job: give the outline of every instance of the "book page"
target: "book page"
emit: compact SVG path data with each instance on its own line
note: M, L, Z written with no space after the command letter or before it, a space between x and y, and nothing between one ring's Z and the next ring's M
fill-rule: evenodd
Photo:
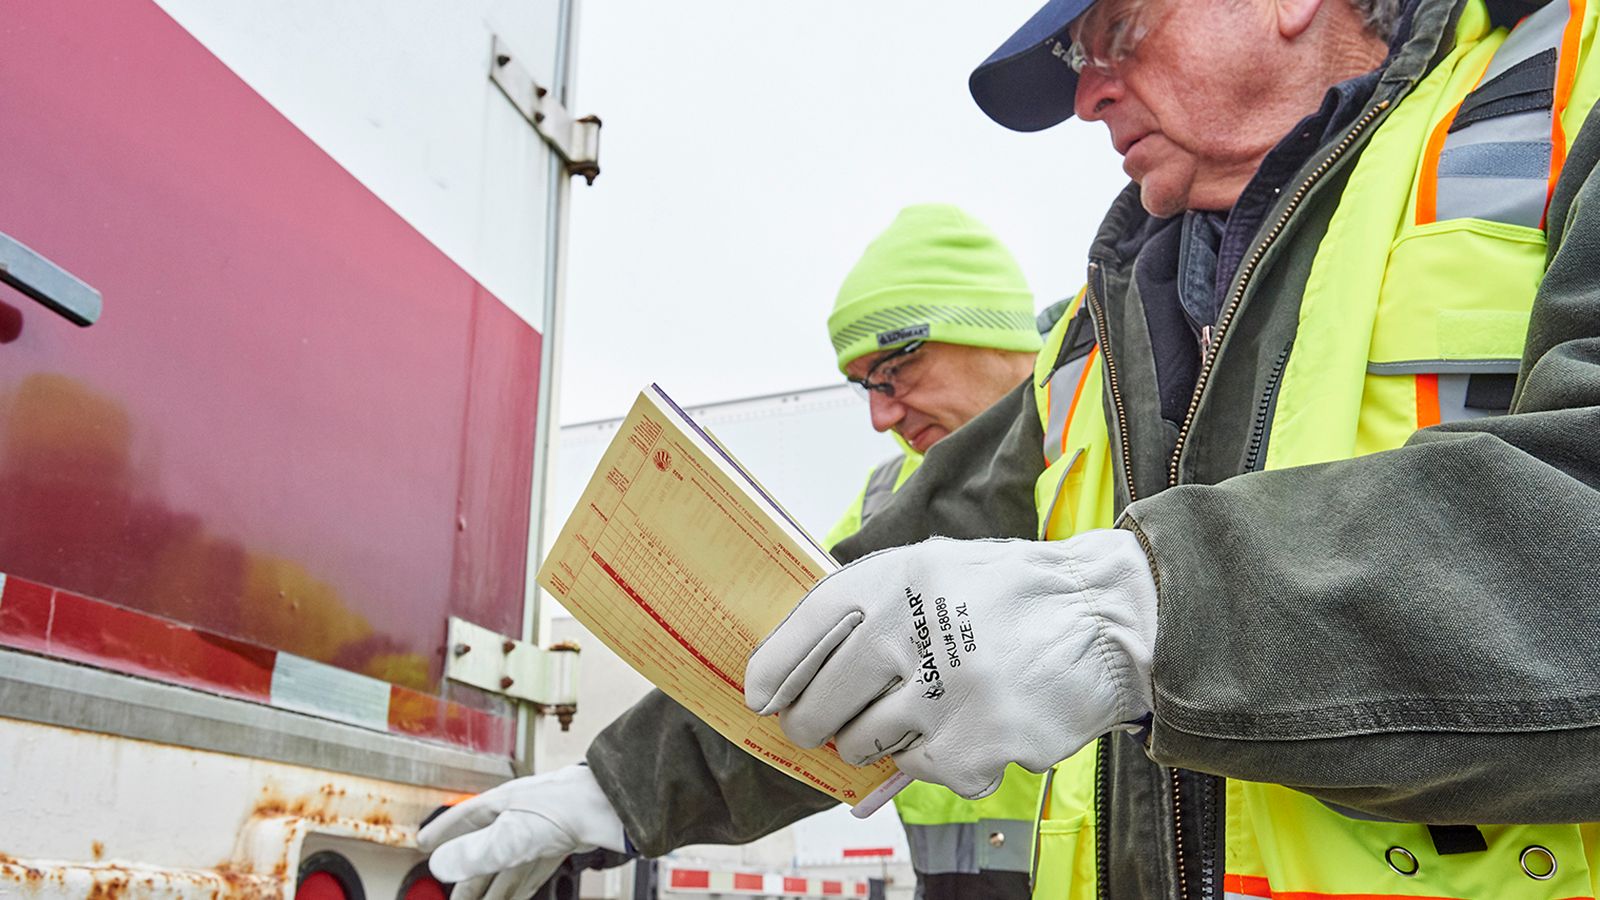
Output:
M786 739L775 717L759 717L744 705L742 680L748 656L814 585L837 565L716 445L653 386L641 395L622 425L538 574L538 581L603 642L659 688L750 754L853 806L897 772L889 760L862 769L845 763L830 746L803 750Z

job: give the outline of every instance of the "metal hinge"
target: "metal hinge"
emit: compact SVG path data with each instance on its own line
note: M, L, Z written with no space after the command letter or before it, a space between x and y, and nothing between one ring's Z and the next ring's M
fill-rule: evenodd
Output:
M527 69L523 67L505 42L497 35L493 37L490 67L490 78L543 139L563 159L569 175L582 175L590 185L599 174L598 154L601 120L596 116L574 117L548 89L538 84Z
M547 649L501 635L489 629L451 616L448 621L448 649L445 672L447 678L487 691L529 702L539 713L557 716L563 731L567 730L577 708L578 646L574 643L557 644Z

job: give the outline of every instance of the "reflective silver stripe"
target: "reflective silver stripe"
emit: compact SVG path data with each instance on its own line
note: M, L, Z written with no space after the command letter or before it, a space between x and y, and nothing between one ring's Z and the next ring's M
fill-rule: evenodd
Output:
M976 851L977 823L950 823L937 825L905 825L914 870L922 874L943 874L956 873L975 874L979 871Z
M1383 363L1368 362L1367 368L1368 374L1379 375L1456 374L1518 374L1520 367L1520 359L1481 359L1477 360L1412 360Z
M1552 111L1545 107L1472 122L1448 134L1438 161L1435 219L1474 218L1538 228L1542 222L1547 198L1552 146ZM1483 87L1518 64L1559 47L1571 8L1566 2L1551 2L1522 21L1496 52L1479 84ZM1471 93L1461 106L1466 110L1472 98Z
M1048 376L1045 386L1049 392L1049 413L1043 440L1043 451L1048 464L1053 465L1063 454L1062 443L1068 423L1068 416L1075 391L1091 354L1086 354L1063 365Z
M1539 227L1543 217L1547 192L1547 178L1543 176L1536 179L1494 178L1448 178L1440 176L1436 208L1436 219L1474 218L1534 228Z
M837 329L832 339L835 350L841 350L860 338L899 329L921 325L957 325L1006 331L1029 332L1035 327L1035 315L1030 311L1009 310L1005 311L976 309L968 307L937 304L909 304L869 313Z
M871 473L863 493L860 517L863 523L887 502L893 495L899 475L905 461L902 455L881 462Z
M1480 84L1498 77L1520 62L1550 48L1558 47L1570 10L1570 4L1565 2L1548 2L1539 10L1529 15L1513 29L1496 53L1480 79Z
M1441 422L1455 422L1503 414L1498 410L1470 408L1466 405L1469 383L1472 376L1467 374L1440 374L1437 380L1437 389Z
M981 870L1027 873L1030 867L1032 849L1030 840L1033 823L1029 820L1007 819L980 819L978 826L978 865ZM997 843L995 838L996 834L1001 837Z
M1446 149L1441 154L1438 170L1440 176L1460 177L1511 178L1545 178L1548 174L1550 143L1534 141L1501 141L1497 142L1474 143Z
M982 870L1028 873L1032 848L1029 840L1033 824L1030 820L984 819L976 823L967 822L930 825L904 825L915 872L925 875L950 874L975 874ZM1003 836L997 847L990 837L996 834Z

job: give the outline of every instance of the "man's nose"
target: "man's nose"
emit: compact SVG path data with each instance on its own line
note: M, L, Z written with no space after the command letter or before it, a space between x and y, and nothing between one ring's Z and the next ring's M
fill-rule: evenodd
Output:
M1103 68L1091 66L1085 68L1079 75L1075 94L1074 111L1078 118L1087 121L1097 121L1103 118L1106 110L1121 99L1124 85L1115 73Z
M889 396L880 391L870 391L869 396L869 407L872 425L876 431L883 432L889 431L905 417L905 409L898 399Z

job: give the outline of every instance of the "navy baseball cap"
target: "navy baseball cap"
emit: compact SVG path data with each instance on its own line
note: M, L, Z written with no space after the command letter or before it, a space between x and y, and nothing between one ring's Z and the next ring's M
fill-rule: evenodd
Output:
M996 122L1012 130L1030 132L1046 129L1071 117L1078 78L1068 63L1071 42L1066 32L1071 22L1093 5L1094 0L1048 0L1042 8L973 71L969 79L969 91L981 109Z

